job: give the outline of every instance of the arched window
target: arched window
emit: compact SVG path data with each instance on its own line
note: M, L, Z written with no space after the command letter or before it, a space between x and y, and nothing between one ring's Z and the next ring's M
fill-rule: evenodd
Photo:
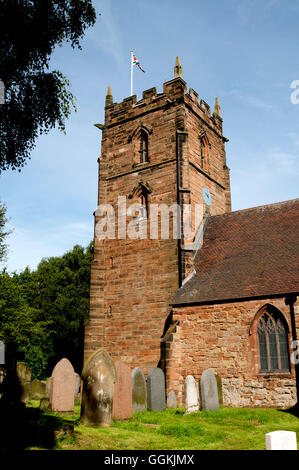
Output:
M148 139L147 134L143 131L141 131L139 139L139 148L138 153L139 151L139 163L144 163L148 161Z
M208 140L206 136L204 136L201 138L200 145L200 162L201 168L207 171L209 171L209 148L210 148Z
M290 372L290 366L288 340L288 328L286 322L283 317L278 311L267 308L264 311L257 324L257 334L259 349L259 363L260 367L259 370L261 373L276 372Z

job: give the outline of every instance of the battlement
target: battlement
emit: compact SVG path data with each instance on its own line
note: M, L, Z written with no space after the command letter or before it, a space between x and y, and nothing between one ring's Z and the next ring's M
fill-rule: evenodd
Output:
M182 68L179 64L179 73L176 72L178 65L175 66L175 77L171 80L163 83L163 93L157 93L156 86L142 92L142 98L137 102L137 95L133 95L125 98L120 103L114 102L110 87L108 87L108 92L106 97L105 116L105 128L117 124L125 120L137 118L143 113L153 111L156 109L165 108L176 105L185 104L192 111L211 126L217 128L217 131L222 133L222 121L219 103L217 97L213 115L211 115L211 108L203 99L199 99L199 95L194 89L190 88L188 93L186 82L182 79Z

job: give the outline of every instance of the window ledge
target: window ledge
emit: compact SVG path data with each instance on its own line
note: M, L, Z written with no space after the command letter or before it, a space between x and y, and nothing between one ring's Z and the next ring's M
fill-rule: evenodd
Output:
M258 377L269 378L273 377L280 378L292 378L293 376L291 372L267 372L263 373L261 372L257 374Z
M149 161L141 163L135 163L131 166L133 166L133 168L138 168L136 169L145 167L148 165L149 165Z

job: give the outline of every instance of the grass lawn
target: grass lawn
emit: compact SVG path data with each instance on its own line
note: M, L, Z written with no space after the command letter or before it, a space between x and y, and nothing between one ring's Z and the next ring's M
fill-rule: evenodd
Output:
M28 449L114 450L250 450L265 450L265 434L272 431L279 430L296 431L299 438L299 419L288 412L276 409L238 409L221 407L219 411L209 412L201 411L185 416L183 407L176 410L171 409L161 412L142 412L134 414L132 418L125 421L114 420L112 427L105 428L80 425L79 419L80 413L80 405L76 405L73 414L63 415L49 411L41 412L38 407L39 401L32 401L27 403L25 412L26 416L21 428L26 435L18 447Z

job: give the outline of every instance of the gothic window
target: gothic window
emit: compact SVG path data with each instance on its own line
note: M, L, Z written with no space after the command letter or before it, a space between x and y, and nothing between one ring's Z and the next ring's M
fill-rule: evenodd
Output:
M288 329L285 321L282 316L277 312L269 312L269 309L266 309L260 318L257 325L257 334L259 349L259 353L260 373L278 372L289 372L290 370L289 352L288 343Z
M203 136L200 141L200 162L201 168L207 171L209 171L209 152L210 146L208 140L206 136Z
M148 161L148 139L147 134L143 131L141 131L139 139L139 148L138 153L139 151L139 163L144 163Z
M146 218L147 216L147 198L146 194L141 194L140 201L140 217L142 218Z

